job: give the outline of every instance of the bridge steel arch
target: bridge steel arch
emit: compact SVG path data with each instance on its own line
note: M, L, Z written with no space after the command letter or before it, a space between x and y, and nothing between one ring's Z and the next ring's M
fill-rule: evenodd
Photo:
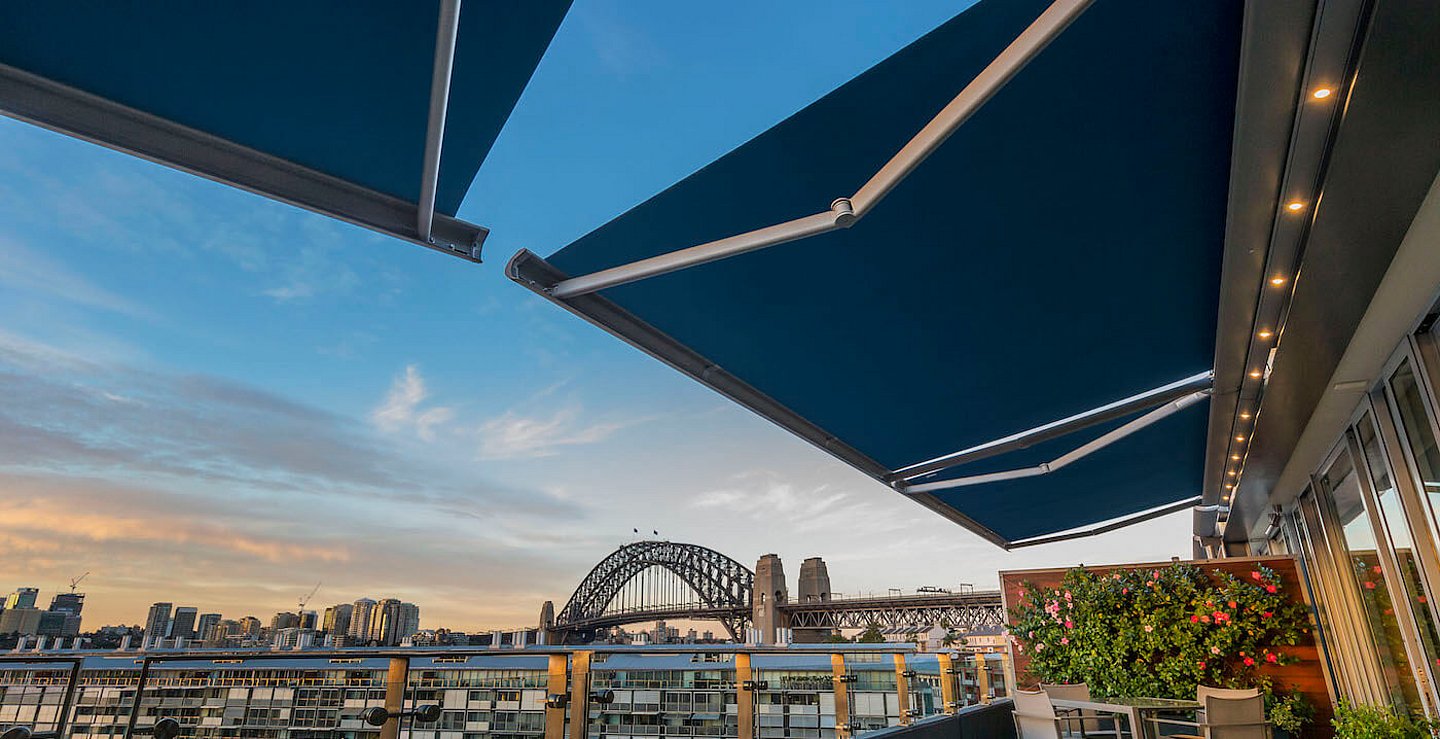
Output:
M641 541L622 546L599 562L581 582L555 620L555 630L588 638L597 628L651 620L663 616L680 617L690 616L721 621L732 639L742 640L745 626L750 619L754 573L742 564L719 552L699 545L664 541ZM655 604L641 611L611 614L607 609L624 587L643 572L656 566L674 574L699 596L701 603L689 613L677 604Z

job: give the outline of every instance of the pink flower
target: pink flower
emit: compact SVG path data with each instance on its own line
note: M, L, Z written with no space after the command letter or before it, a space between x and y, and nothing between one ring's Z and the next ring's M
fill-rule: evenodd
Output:
M1253 571L1250 573L1252 578L1253 579L1258 581L1262 579L1262 574L1258 571Z
M1197 664L1198 668L1202 670L1206 668L1206 662L1202 661L1198 661Z
M1062 637L1060 641L1061 645L1068 645L1070 640L1066 637Z
M1200 621L1200 616L1196 615L1192 615L1190 619L1192 623L1199 623Z
M1373 567L1373 573L1376 574L1381 574L1382 570L1381 566L1377 565Z
M1243 663L1247 666L1252 666L1255 664L1255 660L1249 657L1245 657Z
M1128 594L1129 590L1128 587L1124 587L1126 588L1122 588L1122 594Z
M1273 585L1266 585L1266 591L1269 593L1274 594L1278 592L1277 586Z
M1367 581L1363 584L1367 590L1373 590L1376 588L1376 584L1372 581Z
M1211 646L1210 651L1213 656L1214 655L1219 655L1220 651L1218 647Z
M1071 601L1072 599L1072 595L1071 591L1065 591L1064 593L1064 597L1066 601Z
M1262 614L1262 619L1269 619L1273 617L1273 612L1269 611L1263 611Z
M1160 579L1160 573L1158 570L1154 570L1153 572L1152 570L1152 580L1156 580Z
M1064 624L1066 629L1073 629L1074 627L1073 621L1069 620L1066 620Z
M1278 663L1278 657L1275 653L1271 653L1266 655L1266 660L1271 663Z
M1047 646L1043 643L1038 643L1035 648L1035 650L1037 653L1044 650Z
M1153 626L1148 624L1144 626L1144 631L1148 633L1154 632L1153 631Z

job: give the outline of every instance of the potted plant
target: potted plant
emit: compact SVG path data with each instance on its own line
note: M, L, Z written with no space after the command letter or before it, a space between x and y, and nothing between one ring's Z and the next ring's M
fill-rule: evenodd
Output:
M1315 707L1298 692L1278 693L1273 694L1267 705L1267 717L1274 727L1275 739L1283 739L1299 737L1303 728L1315 719Z

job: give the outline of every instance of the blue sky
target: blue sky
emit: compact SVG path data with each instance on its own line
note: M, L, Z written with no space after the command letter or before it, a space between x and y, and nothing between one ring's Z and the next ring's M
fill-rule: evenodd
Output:
M968 4L957 0L871 1L714 4L580 0L566 19L459 213L490 228L486 265L473 265L6 119L0 119L0 397L0 589L35 584L47 593L87 569L92 624L139 621L149 601L170 600L232 615L269 615L323 580L317 604L393 595L421 603L424 625L468 629L529 624L545 598L562 601L587 569L638 528L718 548L747 563L773 550L797 567L804 556L825 556L838 592L995 580L996 569L1185 555L1188 521L1175 516L1087 542L1006 555L506 281L500 267L520 247L547 255L764 130L934 27Z

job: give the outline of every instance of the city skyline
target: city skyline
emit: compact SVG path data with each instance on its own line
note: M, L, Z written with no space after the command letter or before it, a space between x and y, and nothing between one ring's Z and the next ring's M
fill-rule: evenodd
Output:
M533 625L545 599L561 605L592 565L639 530L713 547L745 563L773 550L789 561L824 556L840 592L993 582L998 568L1188 555L1189 514L1174 515L1092 540L1012 553L1001 552L582 322L538 302L501 275L503 259L520 247L548 251L576 238L780 120L941 23L969 2L927 0L901 14L858 2L844 12L817 13L802 6L754 7L754 24L737 24L720 8L583 3L571 11L460 212L492 229L485 265L464 264L353 227L6 119L0 123L0 386L9 400L0 415L0 587L54 590L88 569L86 624L132 624L156 601L203 604L203 611L268 617L323 581L321 603L339 594L381 593L426 607L426 622L463 630Z

